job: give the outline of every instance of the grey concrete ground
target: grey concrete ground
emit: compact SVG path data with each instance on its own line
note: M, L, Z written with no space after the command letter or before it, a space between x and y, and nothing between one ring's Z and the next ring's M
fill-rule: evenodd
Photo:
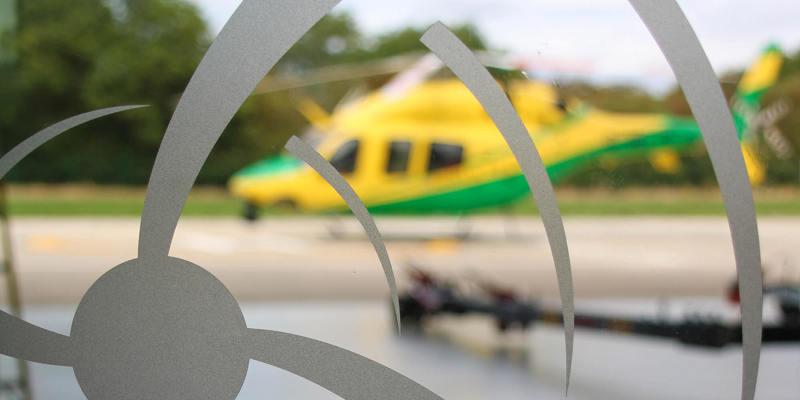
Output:
M181 219L173 244L172 255L195 262L218 276L240 301L282 300L385 299L387 290L378 259L356 221L348 218L298 217L275 217L250 224L234 219ZM565 222L573 264L575 287L577 297L718 295L735 277L732 248L726 220L718 217L635 217L582 218L570 217ZM512 287L528 295L547 297L556 296L555 273L541 222L538 218L473 217L461 221L453 218L396 218L377 219L399 279L403 283L408 265L417 265L443 276L483 280ZM107 269L136 256L139 220L135 218L94 219L90 218L15 218L12 227L15 256L25 303L76 303L91 284ZM768 280L790 279L800 283L800 217L775 217L759 219L763 258Z
M537 326L527 332L497 333L489 319L478 317L447 317L430 322L422 336L396 336L391 328L386 286L377 257L355 220L316 218L269 218L252 225L233 219L181 219L171 254L196 262L218 276L241 302L248 326L301 334L348 348L400 371L448 399L563 399L564 352L563 333L558 327ZM736 319L736 307L722 302L718 296L736 276L726 220L722 218L647 217L643 218L567 218L566 228L573 261L578 310L653 317L713 313ZM541 223L537 218L475 217L463 222L452 218L384 218L378 220L399 278L411 263L446 277L460 277L462 281L480 279L514 287L531 296L556 297L554 270ZM665 340L578 330L575 337L575 358L570 399L666 400L671 399L732 399L740 396L741 348L733 345L719 350L700 349ZM109 268L136 255L138 219L17 218L13 226L14 249L25 301L25 320L57 332L68 333L75 305L91 283ZM800 218L761 218L759 223L767 280L800 280ZM800 390L800 346L795 344L764 347L757 399L795 400ZM318 399L337 398L324 390L285 371L253 361L239 399ZM83 399L71 368L31 364L36 399ZM0 376L11 372L12 360L0 357ZM766 320L775 316L775 304L766 303Z
M487 319L479 317L453 317L431 322L423 336L406 333L399 338L393 331L385 302L329 302L295 303L276 302L272 303L244 303L242 307L248 326L301 334L349 349L386 365L421 383L446 399L454 400L523 399L564 400L564 352L563 331L555 327L537 326L527 332L498 333ZM576 333L572 383L569 400L699 400L739 398L741 367L741 347L732 346L721 349L700 349L665 340L617 335L578 329ZM339 399L335 395L293 374L252 360L239 400L274 399ZM774 345L765 347L762 352L757 398L767 400L795 400L800 390L800 345ZM37 364L32 364L35 400L84 400L71 368ZM31 322L61 333L67 333L75 307L62 305L28 306L25 317ZM632 313L654 316L656 305L650 300L626 300L578 302L579 309L593 308L613 313ZM681 304L671 303L678 313L682 305L707 311L719 308L711 299L690 299ZM11 360L5 359L0 364L11 366Z

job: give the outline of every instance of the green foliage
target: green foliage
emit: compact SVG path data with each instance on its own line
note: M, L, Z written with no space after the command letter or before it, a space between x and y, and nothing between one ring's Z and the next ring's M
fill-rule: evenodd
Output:
M427 28L414 28L410 27L397 31L382 35L376 41L371 52L371 57L376 58L381 58L393 55L414 52L429 51L419 40ZM481 35L473 25L467 24L453 27L451 29L456 36L470 48L474 50L485 50L487 46Z
M661 100L661 104L660 109L665 112L676 115L691 117L692 113L681 88L675 85ZM743 73L742 71L724 73L719 80L724 95L726 99L730 100L733 96Z
M136 145L151 149L158 145L181 92L210 42L204 23L193 6L177 2L158 0L136 0L121 3L116 20L113 45L96 55L94 67L85 82L84 91L80 94L88 108L100 108L115 104L150 104L151 108L146 112L123 114L119 115L136 134L130 136Z
M195 7L184 0L38 0L19 2L17 32L3 38L4 49L17 56L14 65L0 65L0 128L6 149L42 128L67 117L94 109L125 104L150 104L149 108L113 115L90 123L43 146L11 172L9 179L14 181L43 182L87 181L101 183L145 184L161 139L179 98L193 72L211 41L207 28ZM250 97L227 127L198 178L198 183L224 184L234 172L249 163L278 152L288 137L305 129L307 123L291 104L296 93L285 91ZM387 34L369 42L347 14L332 14L325 17L286 54L276 67L277 73L300 73L309 68L374 60L421 48L422 29L407 29ZM310 89L324 106L332 107L350 89L351 81ZM484 49L484 42L473 27L464 26L454 29L473 48Z
M341 13L326 15L305 35L289 50L276 69L280 72L300 72L305 69L345 63L357 61L362 51L363 39L361 34L348 14Z
M410 27L383 34L373 39L366 37L358 28L350 15L345 13L334 13L324 17L289 51L276 68L280 72L301 72L305 69L334 65L379 60L402 54L429 51L419 40L427 28L418 28ZM474 26L468 24L452 27L453 32L470 48L476 50L486 50L486 44L481 35Z
M582 82L575 82L559 86L559 93L562 98L567 99L577 99L592 105L600 109L615 112L658 112L663 110L661 103L658 99L653 98L650 94L639 88L623 86L600 87Z
M39 0L19 2L17 31L10 41L13 50L17 55L16 65L4 71L4 83L0 89L3 107L13 110L4 114L0 122L6 149L40 129L64 118L94 109L125 104L151 104L147 109L107 117L78 128L66 137L57 138L32 155L11 172L10 179L21 181L84 181L142 183L146 181L159 142L177 100L209 42L206 26L193 6L173 0L132 0L108 2L101 0Z
M596 187L622 188L626 186L654 186L677 185L690 185L697 186L712 185L716 183L710 160L702 147L698 147L680 156L681 166L680 170L675 173L666 173L657 171L647 159L622 160L616 159L602 159L590 161L579 170L560 182L562 185L586 188Z

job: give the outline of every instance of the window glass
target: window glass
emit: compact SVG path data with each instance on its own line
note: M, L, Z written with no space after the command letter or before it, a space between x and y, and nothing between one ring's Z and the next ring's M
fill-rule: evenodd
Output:
M440 169L459 165L462 161L463 151L463 147L458 145L439 143L432 143L429 157L428 170L430 172Z
M330 162L336 170L343 174L348 173L354 173L359 146L359 140L351 140L340 146L330 160Z
M800 37L798 0L658 1L475 1L415 0L397 3L345 0L306 7L304 1L122 0L0 0L0 157L31 150L0 182L0 309L27 322L0 313L0 399L198 398L254 400L268 396L307 399L404 397L390 380L363 385L365 375L383 377L382 363L448 400L525 399L562 400L569 380L569 400L741 398L745 347L742 332L763 310L764 334L759 377L755 399L800 399L800 165ZM564 310L575 296L574 374L568 381ZM208 346L198 352L183 351L188 346L243 336L242 346ZM754 222L748 178L760 216ZM19 362L12 355L58 363ZM670 12L676 2L689 23ZM738 292L737 263L746 277ZM703 138L725 133L729 143ZM36 142L70 126L50 142ZM405 397L430 399L411 389ZM354 359L374 372L364 375ZM169 317L180 324L155 324Z
M403 141L392 141L389 146L389 154L386 171L389 172L406 172L407 170L411 147L411 143Z

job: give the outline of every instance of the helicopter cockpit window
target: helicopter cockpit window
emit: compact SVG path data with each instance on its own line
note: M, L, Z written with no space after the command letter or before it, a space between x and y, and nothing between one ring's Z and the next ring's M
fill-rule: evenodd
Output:
M428 171L431 172L440 169L459 165L462 161L463 147L457 145L438 143L432 143L431 146L428 167Z
M391 173L394 172L406 172L408 165L411 147L411 143L402 141L394 141L390 143L389 150L389 155L386 170Z
M359 140L352 140L342 144L332 157L331 156L330 162L337 171L343 174L352 173L354 172L355 168L359 145Z

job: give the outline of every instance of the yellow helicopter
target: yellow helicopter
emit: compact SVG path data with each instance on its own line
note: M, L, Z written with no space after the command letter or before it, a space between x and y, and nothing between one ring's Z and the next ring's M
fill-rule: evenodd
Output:
M297 108L311 121L313 128L307 138L316 148L345 178L372 213L409 213L460 212L509 203L528 193L529 189L517 163L502 136L470 91L456 78L430 79L442 65L432 56L426 56L396 76L380 89L340 106L330 115L307 98ZM647 157L657 170L668 172L677 170L679 163L678 152L701 141L701 132L693 119L662 114L611 113L578 103L564 105L554 87L546 83L523 79L498 79L527 128L554 183L587 162L602 157ZM248 205L245 217L255 218L259 206L290 206L306 212L338 211L346 209L345 201L314 170L292 155L284 153L253 164L237 172L229 181L229 190ZM770 46L742 77L734 99L733 115L738 128L751 182L756 185L765 178L765 170L752 148L752 122L760 110L762 94L777 80L784 56L775 46Z

